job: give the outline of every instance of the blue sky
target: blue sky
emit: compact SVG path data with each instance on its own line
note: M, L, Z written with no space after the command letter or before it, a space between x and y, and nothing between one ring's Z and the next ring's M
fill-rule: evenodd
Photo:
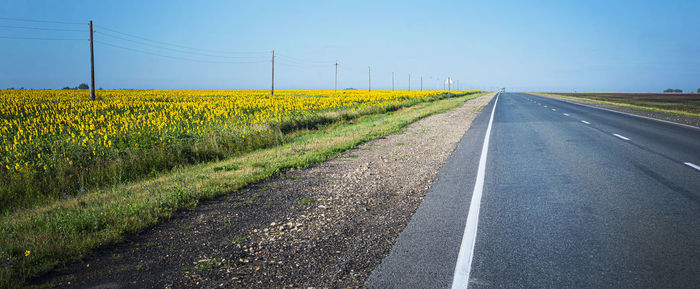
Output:
M19 21L0 19L0 37L60 38L82 40L37 40L0 38L0 87L57 88L89 81L90 66L87 22L92 18L95 29L96 86L107 88L202 89L268 89L270 84L270 50L276 50L276 89L333 89L333 62L339 61L339 88L367 88L367 67L371 65L373 89L391 88L391 73L395 72L396 89L406 89L410 72L412 89L419 88L421 75L426 89L441 87L445 77L450 76L464 89L494 89L503 85L510 90L567 91L660 91L667 88L678 88L687 91L700 89L700 1L685 0L647 1L539 1L224 1L26 1L0 0L0 18L27 19L83 23L73 24ZM31 29L26 27L77 30L82 31L59 31Z

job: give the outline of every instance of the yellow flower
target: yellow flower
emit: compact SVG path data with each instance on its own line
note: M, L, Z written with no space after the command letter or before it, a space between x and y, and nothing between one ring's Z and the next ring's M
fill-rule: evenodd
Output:
M419 101L443 94L445 91L391 91L387 90L371 91L351 90L335 92L331 90L278 90L273 97L266 91L244 90L194 90L186 91L164 90L101 90L102 101L88 103L86 91L72 90L0 90L0 159L7 170L24 173L23 177L36 178L40 168L59 168L81 164L89 167L124 150L147 151L158 141L167 147L184 145L177 135L187 135L187 139L203 139L224 130L226 135L238 136L245 141L284 121L311 119L329 113L346 111L353 112L380 110L412 100ZM65 156L68 151L75 161Z
M29 251L31 250L26 250L24 254L26 258L28 256L29 256L31 252Z

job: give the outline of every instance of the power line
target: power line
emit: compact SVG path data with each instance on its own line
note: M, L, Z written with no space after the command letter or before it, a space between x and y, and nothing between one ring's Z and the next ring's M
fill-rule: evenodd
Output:
M291 67L306 70L310 70L317 71L320 69L322 69L322 67L312 67L301 65L295 63L285 62L285 60L280 58L275 57L278 64L289 67Z
M329 67L335 64L332 63L320 64L315 64L303 63L292 60L288 58L276 56L280 61L283 61L289 64L297 65L301 67L316 68Z
M36 27L20 26L16 26L0 25L0 28L8 28L25 29L36 30L55 31L61 31L80 32L88 32L88 30L70 29L65 29L45 28Z
M255 61L241 61L237 62L231 61L216 61L202 60L173 56L165 55L148 51L137 49L125 47L113 44L95 40L94 42L100 44L117 48L146 54L156 56L167 58L197 62L205 63L240 64L263 63L268 62L267 60Z
M0 36L0 38L5 39L15 39L34 40L57 40L76 41L86 41L89 39L79 38L51 38L31 37L25 37L5 36Z
M311 67L320 68L335 65L334 62L318 61L312 61L300 60L300 59L284 55L279 55L279 53L276 53L276 58L278 58L282 61L286 61L287 63L294 64L305 67Z
M238 51L239 52L233 51L223 51L197 48L165 42L151 39L144 37L122 32L99 25L95 25L95 27L115 33L122 35L147 41L164 45L172 46L190 50L206 51L215 53L230 54L266 54L270 51L262 51L262 50L246 52Z
M282 56L288 58L288 59L303 63L312 63L321 64L325 64L334 63L331 61L321 61L305 60L289 56L285 55L277 55Z
M114 35L104 32L99 31L95 31L96 34L104 35L110 37L139 44L142 45L175 52L186 54L197 55L202 56L219 58L238 59L252 59L256 58L260 59L265 56L231 56L217 55L205 53L193 52L179 49L171 48L164 46L160 45L152 44L142 41L130 39Z
M320 71L321 68L312 68L294 64L282 62L278 61L281 59L278 59L276 64L279 65L292 68L308 71Z
M7 20L14 21L27 22L48 23L62 24L75 25L84 25L87 23L77 22L68 22L58 21L40 20L32 19L14 18L0 17L0 20Z

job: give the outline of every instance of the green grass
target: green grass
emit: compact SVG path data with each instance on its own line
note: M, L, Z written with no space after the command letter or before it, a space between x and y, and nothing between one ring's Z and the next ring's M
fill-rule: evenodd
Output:
M315 202L315 200L309 199L303 199L298 202L299 204L299 205L303 206L311 204Z
M125 234L133 234L168 218L179 209L196 206L200 200L234 192L247 185L258 182L292 168L303 168L337 156L363 142L396 132L407 125L430 115L443 112L461 105L467 100L475 98L484 93L480 93L421 103L407 107L389 110L388 112L339 120L336 125L298 135L286 143L253 151L220 161L175 168L171 172L158 173L151 179L126 183L89 191L75 197L61 199L39 206L2 212L0 216L0 288L16 287L29 279L64 263L79 260L93 249L120 241ZM247 201L251 202L262 196L253 196ZM25 251L31 252L25 257Z
M237 236L237 238L236 236L232 242L236 244L241 244L246 242L247 241L245 237Z
M534 93L540 95L575 100L584 100L602 104L639 110L663 113L682 116L695 117L700 117L700 96L697 95L685 94L683 99L674 98L673 95L653 94L591 93Z
M224 170L225 171L234 171L240 169L240 166L239 166L235 164L227 164L229 165L213 167L213 171L217 172L218 171Z

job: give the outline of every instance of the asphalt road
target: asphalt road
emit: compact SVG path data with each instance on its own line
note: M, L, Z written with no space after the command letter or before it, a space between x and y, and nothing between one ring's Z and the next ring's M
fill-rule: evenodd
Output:
M495 99L484 108L445 165L411 221L401 234L390 255L375 269L365 285L370 288L450 288L455 280L455 272L467 271L468 288L700 288L700 129L623 114L527 94L504 93L499 96L493 118L483 176L483 191L478 203L472 199L484 140ZM465 224L469 214L477 215L473 247L466 246ZM461 255L471 256L470 266L455 268ZM481 209L469 213L472 201Z

